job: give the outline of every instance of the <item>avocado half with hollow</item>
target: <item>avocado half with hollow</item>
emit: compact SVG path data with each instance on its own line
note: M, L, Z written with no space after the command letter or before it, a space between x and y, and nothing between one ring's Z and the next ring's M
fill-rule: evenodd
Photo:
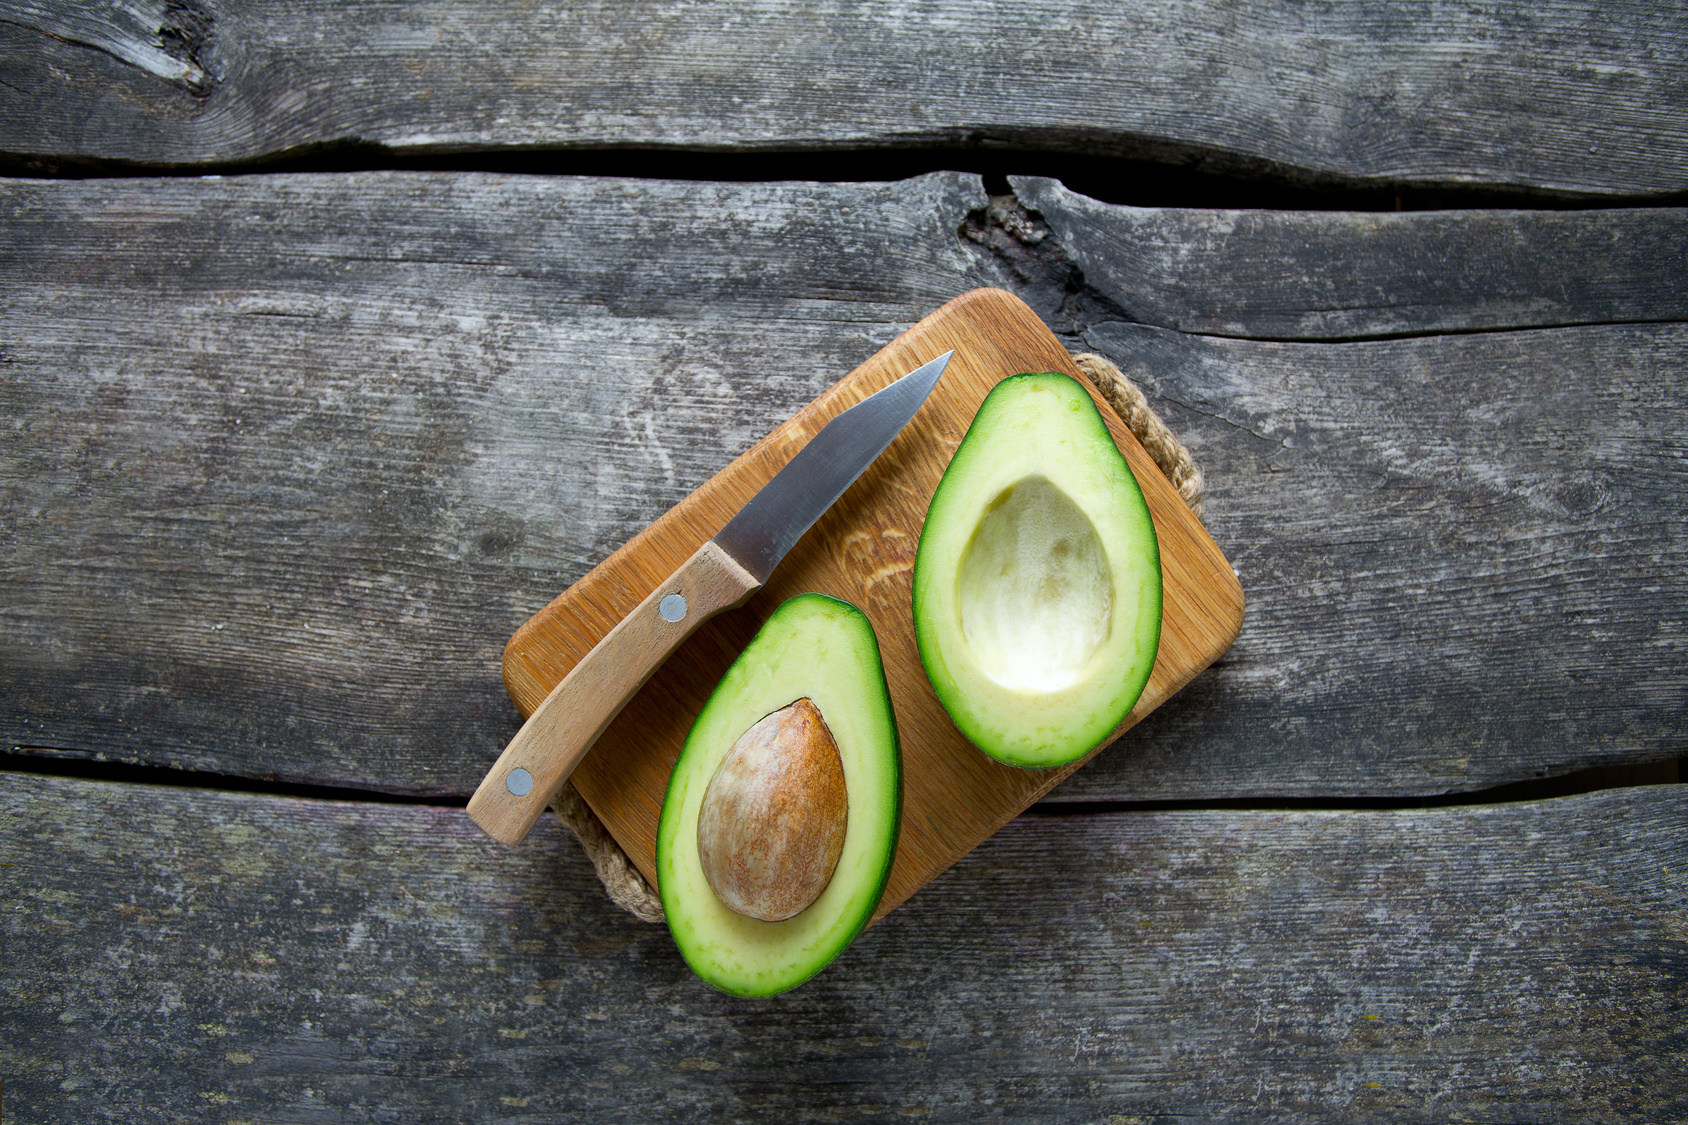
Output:
M867 617L851 604L821 594L803 594L780 605L723 677L693 725L669 781L658 830L656 858L659 889L669 927L685 960L704 981L725 992L750 997L774 995L800 984L830 963L866 925L883 895L896 849L902 801L901 759L896 727L876 637Z
M1158 650L1162 605L1162 583L1157 536L1142 492L1087 391L1066 374L1042 373L1007 377L989 392L935 491L922 532L913 578L913 614L920 657L937 696L959 730L986 754L1017 767L1055 767L1083 758L1123 721L1145 687Z

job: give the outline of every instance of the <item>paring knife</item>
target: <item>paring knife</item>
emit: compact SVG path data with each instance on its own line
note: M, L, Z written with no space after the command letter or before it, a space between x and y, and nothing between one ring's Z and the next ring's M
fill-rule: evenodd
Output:
M926 363L830 420L714 537L636 607L577 664L531 714L471 798L467 810L474 822L502 843L513 844L522 840L601 733L668 656L710 616L743 604L761 586L795 543L893 441L925 402L953 355L953 350Z

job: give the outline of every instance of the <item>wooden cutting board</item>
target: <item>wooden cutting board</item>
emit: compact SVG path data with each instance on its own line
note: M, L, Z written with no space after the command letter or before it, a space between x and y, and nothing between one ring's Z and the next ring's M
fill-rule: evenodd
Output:
M709 539L831 418L931 358L953 348L956 354L930 398L890 447L796 545L763 588L742 608L728 611L702 626L643 687L574 772L573 782L641 872L655 886L655 837L667 780L694 718L734 658L779 603L801 592L819 591L850 601L867 613L877 633L901 738L906 791L899 849L877 920L1081 766L1022 771L990 760L957 732L927 682L915 643L911 614L912 567L930 497L987 392L1003 377L1027 371L1063 371L1090 387L1065 349L1023 301L1001 290L980 289L956 298L900 336L601 563L518 630L507 646L502 667L508 692L526 716L605 633ZM1157 660L1145 692L1118 731L1134 725L1223 653L1237 636L1243 613L1242 590L1227 559L1108 404L1097 396L1098 406L1145 493L1159 538L1163 573L1163 623Z

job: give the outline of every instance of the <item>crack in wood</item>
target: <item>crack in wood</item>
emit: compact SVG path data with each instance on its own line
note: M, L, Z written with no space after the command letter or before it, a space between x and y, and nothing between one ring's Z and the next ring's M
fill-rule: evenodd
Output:
M1235 811L1242 812L1319 811L1347 812L1430 809L1536 801L1605 790L1680 783L1682 759L1668 758L1653 762L1581 768L1555 775L1468 791L1387 797L1301 797L1268 795L1218 799L1099 800L1047 798L1026 809L1028 815L1054 817L1163 812ZM0 772L126 784L164 785L176 788L288 797L310 800L463 808L467 796L442 792L425 794L325 785L320 783L194 770L63 747L12 745L0 758Z
M987 206L970 212L956 232L961 239L999 261L1005 269L1014 291L1044 319L1057 334L1074 339L1099 322L1144 323L1141 317L1087 283L1083 272L1038 211L1028 209L1011 189L990 195Z

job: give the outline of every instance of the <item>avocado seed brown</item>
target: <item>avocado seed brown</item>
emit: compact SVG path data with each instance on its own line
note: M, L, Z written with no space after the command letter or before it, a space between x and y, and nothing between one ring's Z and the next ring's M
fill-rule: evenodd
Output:
M720 901L739 914L771 922L791 918L813 904L831 880L845 841L848 814L844 772L837 745L817 706L804 698L759 720L738 739L719 764L702 799L697 822L697 842L702 871Z

